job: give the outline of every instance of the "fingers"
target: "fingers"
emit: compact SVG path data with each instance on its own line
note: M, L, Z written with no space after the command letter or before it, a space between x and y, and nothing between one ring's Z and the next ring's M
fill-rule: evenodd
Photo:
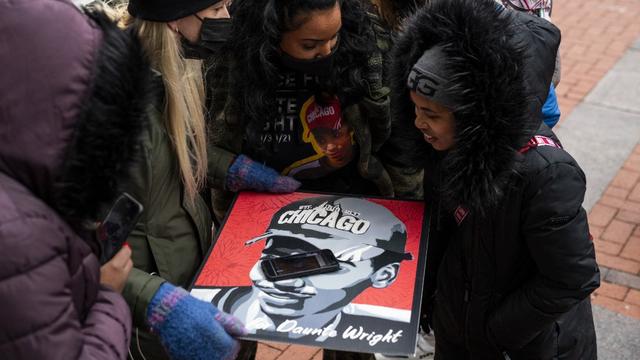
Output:
M133 267L133 261L129 258L125 265L123 269L123 273L127 275L129 274Z
M248 330L244 326L244 325L240 320L233 316L229 314L219 311L214 317L216 321L217 321L222 325L226 332L233 336L244 336L248 334Z
M131 258L131 250L126 244L118 251L114 257L100 268L100 283L110 287L117 292L121 292L132 268L133 268L133 262Z
M112 262L112 265L118 268L125 268L125 265L126 267L128 261L131 261L131 250L127 244L126 246L122 246L121 248L112 259L112 260L109 261Z

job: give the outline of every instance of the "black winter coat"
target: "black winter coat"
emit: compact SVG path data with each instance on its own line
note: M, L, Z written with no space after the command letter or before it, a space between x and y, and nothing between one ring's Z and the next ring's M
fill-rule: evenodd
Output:
M589 295L600 283L593 245L590 240L586 212L581 206L585 190L585 176L575 161L566 151L550 146L541 146L525 152L523 168L515 175L499 206L484 219L470 211L459 226L452 211L445 210L437 191L437 171L429 172L425 180L425 197L435 208L431 236L429 273L437 274L437 280L427 286L432 289L432 325L437 337L438 351L446 355L443 359L500 359L503 351L512 359L596 359L595 335ZM538 134L556 138L544 124ZM425 169L437 169L437 159Z
M576 162L565 150L551 146L541 146L520 154L520 149L536 134L558 139L541 121L540 110L550 83L560 33L553 25L535 17L500 10L492 0L433 0L412 19L396 44L392 72L394 123L393 143L399 151L398 157L411 166L417 161L425 165L425 199L432 211L423 312L436 335L436 359L504 359L506 354L511 359L596 359L596 344L589 294L599 286L599 273L588 228L586 212L581 206L585 190L585 176ZM414 116L406 85L407 74L423 52L436 44L443 46L455 86L447 91L463 105L453 110L456 126L456 145L445 153L438 153L426 143L413 125ZM466 215L458 224L454 212L465 208Z

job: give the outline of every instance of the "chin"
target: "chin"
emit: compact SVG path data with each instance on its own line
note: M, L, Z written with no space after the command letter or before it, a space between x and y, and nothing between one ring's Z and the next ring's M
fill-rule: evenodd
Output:
M300 311L289 308L277 307L272 306L265 303L265 302L260 301L260 307L263 313L270 316L283 316L296 318L305 316L305 314L300 312Z
M431 144L432 147L437 151L446 151L452 148L454 146L452 145L444 145L436 143L437 144Z
M330 164L332 168L340 168L346 165L348 163L345 161L332 161Z

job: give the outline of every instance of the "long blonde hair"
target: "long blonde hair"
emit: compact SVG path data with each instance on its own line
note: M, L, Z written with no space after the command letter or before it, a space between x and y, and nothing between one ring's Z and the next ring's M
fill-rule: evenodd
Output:
M166 23L147 21L131 17L126 10L127 3L118 2L115 11L109 11L117 17L121 26L135 29L153 68L161 73L165 89L164 120L175 150L183 184L185 188L188 199L193 202L199 191L205 184L207 172L207 157L206 134L204 114L204 83L202 75L202 61L185 59L182 54L182 50L179 35L173 32Z

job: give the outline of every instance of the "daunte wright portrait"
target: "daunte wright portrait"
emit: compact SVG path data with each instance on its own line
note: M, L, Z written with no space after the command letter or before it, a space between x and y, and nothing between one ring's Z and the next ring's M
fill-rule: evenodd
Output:
M193 294L240 318L251 332L252 338L301 343L328 348L355 350L369 352L406 353L413 352L417 327L416 301L421 291L414 288L421 285L422 273L418 267L423 223L423 205L416 202L295 193L290 195L245 194L238 199L218 238L216 245L195 284ZM339 263L339 271L273 281L268 280L261 267L261 262L285 256L310 252L326 248L332 251ZM229 280L245 276L245 281ZM251 236L240 236L240 229ZM241 267L240 263L249 263L250 267ZM218 272L228 273L221 276Z

